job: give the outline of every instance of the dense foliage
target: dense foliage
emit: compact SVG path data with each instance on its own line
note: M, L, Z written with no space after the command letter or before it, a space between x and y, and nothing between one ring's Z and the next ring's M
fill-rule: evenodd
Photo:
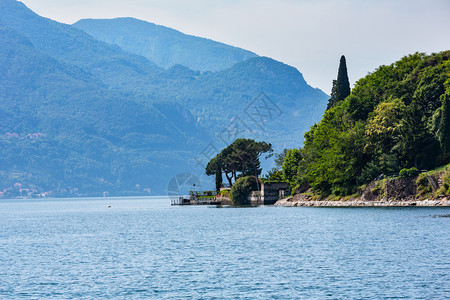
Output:
M376 71L358 81L348 97L326 111L321 122L313 126L305 135L304 149L296 150L287 155L283 167L284 176L294 187L307 183L317 192L323 195L346 195L356 192L358 186L369 182L381 174L397 174L401 169L408 168L429 169L449 162L449 146L448 102L450 91L450 50L436 54L428 55L417 53L405 57L392 65L379 67Z
M52 191L52 196L91 195L101 195L105 191L115 194L148 194L144 189L148 188L157 193L162 193L168 179L183 161L181 157L193 154L184 147L200 150L195 141L203 139L204 133L198 132L195 120L182 107L171 104L143 105L133 101L123 93L113 93L82 74L76 68L62 64L36 50L28 40L0 23L0 65L4 71L0 76L0 191L11 197ZM158 160L168 162L166 166L155 164Z
M232 187L230 195L234 205L242 206L245 205L249 205L248 197L252 191L257 191L259 186L257 177L253 176L247 176L237 179L237 180Z
M437 137L440 143L443 152L447 157L450 153L450 94L443 95L443 102L442 107L436 116L440 116L439 126ZM439 118L435 119L439 120Z

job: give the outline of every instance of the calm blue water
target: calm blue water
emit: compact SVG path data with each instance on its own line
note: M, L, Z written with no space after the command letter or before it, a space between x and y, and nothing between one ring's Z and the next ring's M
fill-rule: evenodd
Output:
M0 201L0 298L84 298L88 299L109 298L130 299L165 298L188 299L193 298L212 299L231 298L252 299L256 298L273 299L311 298L315 299L386 298L444 299L450 297L450 218L441 216L450 214L450 208L284 208L270 207L248 208L170 207L169 199L155 198L118 199L22 200Z

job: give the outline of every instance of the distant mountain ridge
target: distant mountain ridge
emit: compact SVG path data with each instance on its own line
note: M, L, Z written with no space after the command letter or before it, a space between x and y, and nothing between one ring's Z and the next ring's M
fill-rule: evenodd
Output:
M204 170L195 160L211 142L219 142L224 131L238 119L245 123L243 134L276 144L280 147L290 147L302 140L303 133L322 116L328 97L325 93L308 85L299 70L266 57L255 57L241 61L224 70L203 73L178 64L166 70L142 56L130 53L119 47L98 40L79 29L38 16L21 3L14 0L0 0L0 141L0 145L3 155L0 159L0 190L17 191L11 188L16 182L36 191L56 191L56 195L100 195L105 191L118 195L143 193L143 188L151 188L153 194L163 194L171 177L182 171L192 172L202 176ZM247 110L261 92L276 106L277 114L256 117L264 118L265 127L257 126Z
M116 195L143 193L143 188L151 188L153 193L162 194L172 173L183 171L184 159L201 150L201 141L207 137L188 110L179 105L139 103L128 93L110 90L99 78L92 67L113 56L123 62L141 59L145 63L147 59L130 55L119 48L96 41L86 34L69 26L39 17L30 11L22 4L16 1L0 0L0 69L0 112L0 191L10 196L24 196L13 186L18 183L27 190L37 193L53 192L52 196L65 196L80 195L101 196L104 190ZM76 47L75 39L66 37L75 35L86 46L77 53L87 52L85 59L80 62L71 52L55 51L71 44ZM90 56L88 44L109 54L104 57ZM133 69L131 63L125 63L122 71ZM111 67L113 75L121 63ZM153 64L147 62L148 68L153 68ZM155 163L162 160L169 163Z
M159 66L165 68L169 68L178 64L185 66L193 70L206 71L217 71L226 69L237 63L253 57L258 57L255 53L242 49L234 47L204 38L184 34L176 30L170 28L144 21L132 18L117 18L113 19L82 19L72 25L88 33L97 39L107 43L116 45L131 53L144 56Z

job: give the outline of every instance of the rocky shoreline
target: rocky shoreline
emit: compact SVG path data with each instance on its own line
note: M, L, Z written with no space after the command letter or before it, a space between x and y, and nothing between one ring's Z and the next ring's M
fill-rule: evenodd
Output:
M275 204L275 206L296 207L410 207L414 206L419 207L450 207L450 198L446 198L430 200L406 200L402 201L396 200L364 201L357 199L351 199L346 201L338 200L340 201L314 200L305 200L295 199L293 196L288 198L279 200Z
M291 197L279 200L275 204L276 206L299 207L310 207L314 206L321 207L409 207L413 206L424 207L450 207L450 195L444 191L448 188L444 184L446 173L442 171L434 174L422 174L417 177L409 178L396 178L375 180L371 182L359 193L362 196L343 199L329 199L317 200L317 197L313 197L311 189L305 193L298 193Z

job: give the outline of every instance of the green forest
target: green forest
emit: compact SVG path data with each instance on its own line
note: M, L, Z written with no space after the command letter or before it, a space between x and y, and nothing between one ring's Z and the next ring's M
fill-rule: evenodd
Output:
M351 92L347 86L348 80L346 72L345 59L341 63L337 80L333 82L332 94L328 106L321 121L313 126L305 135L303 147L286 151L278 157L278 169L270 170L267 180L289 182L294 192L303 192L310 188L315 193L325 197L330 195L344 196L356 193L359 187L382 175L397 174L403 169L430 170L450 162L450 50L439 53L428 55L420 53L409 55L388 66L383 65L357 82Z

